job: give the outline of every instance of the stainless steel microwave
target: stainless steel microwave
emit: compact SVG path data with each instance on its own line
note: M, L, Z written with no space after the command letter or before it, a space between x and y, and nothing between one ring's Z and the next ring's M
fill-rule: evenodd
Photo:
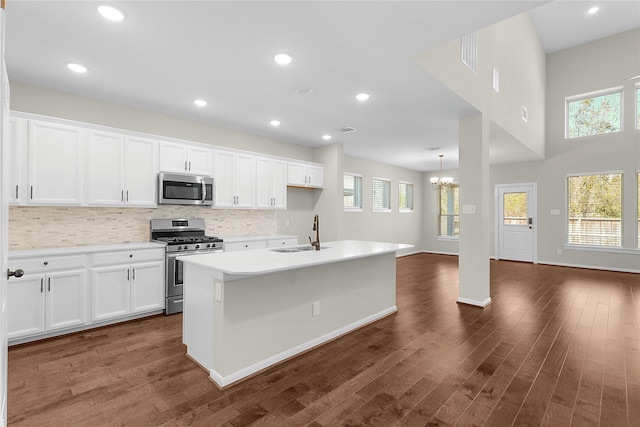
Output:
M158 173L158 204L183 205L194 205L213 206L213 201L214 181L213 177L197 175L163 172Z

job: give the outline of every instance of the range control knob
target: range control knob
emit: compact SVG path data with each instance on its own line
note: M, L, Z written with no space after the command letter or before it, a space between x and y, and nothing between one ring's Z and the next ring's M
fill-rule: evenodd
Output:
M211 246L211 244L207 244L206 247L206 248L210 248Z
M177 249L178 251L182 250L182 246L178 246Z
M200 247L200 245L195 245L195 249L199 249Z

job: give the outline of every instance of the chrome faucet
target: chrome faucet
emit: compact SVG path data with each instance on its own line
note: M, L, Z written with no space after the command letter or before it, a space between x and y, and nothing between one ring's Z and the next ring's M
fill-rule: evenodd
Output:
M316 252L320 250L319 225L319 219L318 215L315 215L314 218L313 225L313 229L316 233L316 239L315 241L311 241L311 237L309 235L309 240L311 245L315 248Z

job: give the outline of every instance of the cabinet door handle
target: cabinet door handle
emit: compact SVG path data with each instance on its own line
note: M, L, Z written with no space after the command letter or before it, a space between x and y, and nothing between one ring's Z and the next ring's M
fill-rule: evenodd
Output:
M129 282L130 278L130 270L128 267L127 272L127 279Z
M18 199L19 195L19 187L20 186L16 185L15 198Z
M188 164L188 171L191 171L191 161L189 161Z
M121 201L125 202L124 201L124 190L121 190Z
M127 189L126 194L126 200L128 203L129 199L129 192Z
M51 290L51 279L49 276L48 281L48 292L52 291Z
M132 280L135 280L135 268L132 268Z
M185 171L188 171L187 165L187 161L185 159L184 166Z
M30 186L30 199L33 199L33 186L34 185Z
M41 293L43 293L44 289L44 278L41 278Z

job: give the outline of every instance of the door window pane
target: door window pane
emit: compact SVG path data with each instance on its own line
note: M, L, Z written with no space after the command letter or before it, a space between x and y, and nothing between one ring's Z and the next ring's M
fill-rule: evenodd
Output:
M515 192L511 193L504 193L503 198L503 224L508 225L518 225L527 224L528 217L527 206L527 192Z

